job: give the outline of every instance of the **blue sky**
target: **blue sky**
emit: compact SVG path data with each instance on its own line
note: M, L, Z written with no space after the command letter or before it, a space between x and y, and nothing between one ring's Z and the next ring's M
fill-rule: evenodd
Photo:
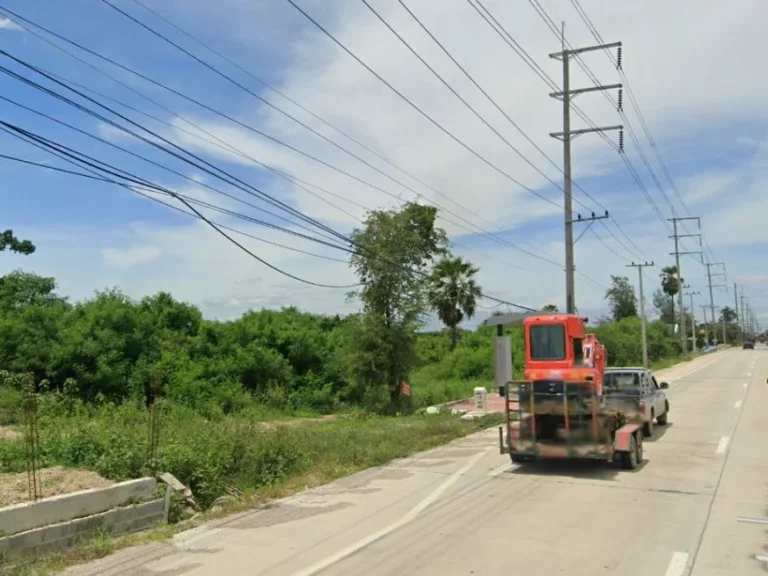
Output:
M443 222L459 252L477 263L486 292L526 305L563 304L562 209L543 201L478 160L403 102L309 23L286 0L141 1L418 178L425 186L343 137L174 30L132 0L109 0L392 177L388 178L338 150L97 0L50 3L7 0L3 5L25 17L257 129L270 134L372 185L362 184L74 48L70 50L162 106L156 105L55 49L10 22L0 20L0 46L14 56L162 119L163 124L104 102L231 175L347 233L367 209L393 205L418 193L451 211ZM627 98L625 113L664 192L658 188L627 133L626 153L665 219L674 213L701 216L708 256L727 263L728 283L740 282L758 314L768 321L767 227L763 224L768 204L763 192L768 173L768 116L762 99L768 80L758 74L762 22L768 17L768 7L757 0L705 1L706 9L696 11L655 0L636 7L599 0L581 1L605 40L624 42L624 70L678 192L672 189ZM28 258L3 255L3 270L22 267L57 277L62 292L76 299L117 284L134 298L163 289L201 306L208 316L231 317L251 307L293 305L324 312L352 310L342 290L318 289L278 275L233 247L205 225L117 187L2 161L3 225L36 242L38 253ZM547 176L542 176L512 151L425 69L359 0L329 3L301 0L297 3L433 118L516 180L560 205L562 174L498 113L437 48L398 3L376 0L371 3L466 100ZM620 243L599 223L576 245L577 301L581 311L593 315L605 312L604 292L611 274L637 277L626 265L642 256L661 267L672 263L672 240L619 157L600 137L586 134L573 142L574 178L594 200L575 190L575 212L609 211L613 218L607 225ZM541 149L559 165L561 145L547 134L561 129L560 103L547 97L550 90L462 0L405 0L407 4ZM2 101L2 119L120 167L154 183L268 222L285 224L257 210L267 205L247 193L8 77L0 94L179 172L175 175ZM559 43L528 3L484 2L548 75L559 82L561 71L547 56ZM262 241L237 238L272 264L317 283L350 284L355 278L344 264L292 252ZM342 252L207 210L219 222L270 241L338 259ZM566 21L566 36L574 46L595 42L567 0L541 2L555 22ZM599 94L581 95L576 102L597 125L622 123L614 107ZM60 160L0 133L0 153L72 168ZM584 59L603 84L621 81L607 58L595 52ZM693 256L683 259L683 275L694 291L706 292L705 270ZM312 194L258 166L243 154L319 187ZM195 131L179 115L240 152L241 157L180 130ZM6 67L84 102L4 57ZM647 296L658 287L658 270L647 270ZM573 66L573 87L590 85L585 73ZM734 294L716 290L716 305L731 305ZM240 198L224 198L206 185ZM554 263L515 250L515 245ZM585 125L574 113L573 128ZM641 250L629 246L625 232ZM683 43L678 30L689 30Z

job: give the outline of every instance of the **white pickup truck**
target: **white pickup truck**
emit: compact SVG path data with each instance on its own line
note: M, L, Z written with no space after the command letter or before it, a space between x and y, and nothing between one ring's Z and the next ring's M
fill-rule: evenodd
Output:
M665 382L658 383L650 370L640 367L617 367L605 369L603 389L607 403L622 413L630 420L640 420L644 423L643 428L644 436L649 437L653 435L654 427L654 420L660 425L667 424L670 406L665 391L670 386Z

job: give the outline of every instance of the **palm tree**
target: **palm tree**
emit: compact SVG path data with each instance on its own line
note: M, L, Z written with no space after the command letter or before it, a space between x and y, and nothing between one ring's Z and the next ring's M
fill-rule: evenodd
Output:
M679 283L676 275L678 271L677 266L668 266L663 268L660 275L662 288L663 292L672 298L672 316L674 319L674 296L680 292L680 285L685 281L681 278Z
M482 290L474 278L479 269L460 257L447 256L440 260L433 269L428 288L428 297L430 305L437 313L439 318L451 331L451 350L455 349L458 336L458 325L465 319L471 318L475 313L477 299L482 296Z

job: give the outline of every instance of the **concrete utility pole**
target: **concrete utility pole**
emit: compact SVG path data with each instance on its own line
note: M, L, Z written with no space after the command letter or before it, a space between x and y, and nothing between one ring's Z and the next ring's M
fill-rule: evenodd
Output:
M741 306L742 328L742 340L746 340L747 328L747 318L745 312L745 303L746 297L742 294L740 298L741 300Z
M708 327L707 314L706 312L708 307L705 305L700 305L701 310L702 309L704 320L704 325L705 333L704 340L706 344L709 344L709 332Z
M692 345L691 350L695 353L697 349L696 346L696 335L695 312L695 308L693 302L693 295L698 295L701 293L698 291L695 292L688 292L684 295L690 296L689 297L691 316L692 338Z
M648 368L647 332L646 331L646 319L644 293L643 284L643 267L654 266L654 262L636 264L633 262L626 267L635 267L638 269L640 302L641 322L642 351L643 363L644 368Z
M668 220L673 222L673 237L675 244L675 251L669 254L676 257L677 278L679 290L678 295L678 305L680 313L679 327L680 333L682 353L686 355L687 349L684 313L683 292L680 259L680 255L695 254L702 255L702 251L684 252L680 252L679 245L679 239L687 237L698 237L701 246L701 234L678 234L678 222L689 220L696 220L700 227L700 217L690 217L686 218L680 217L674 217Z
M725 264L718 262L714 263L706 262L710 300L710 306L712 318L713 330L713 341L714 345L717 345L716 327L717 321L715 314L715 308L713 294L713 288L728 287L724 284L712 285L712 276L725 276L725 273L711 273L711 266L725 266Z
M741 326L742 316L739 311L738 291L737 287L737 283L734 283L734 311L736 315L736 321L737 329ZM742 332L743 335L743 329Z
M609 217L607 211L604 216L595 217L594 212L590 218L583 218L573 219L572 190L571 140L583 134L623 129L622 125L575 130L571 130L570 121L571 98L583 93L623 88L621 84L616 84L571 90L570 86L569 67L571 57L590 51L610 49L621 46L621 42L592 46L583 48L566 50L566 45L564 33L565 23L562 24L561 52L550 54L550 58L562 60L563 64L563 83L562 92L551 93L550 97L562 99L563 105L563 132L551 133L550 136L562 140L563 146L565 250L566 282L566 313L575 314L576 310L575 299L575 277L573 226L573 222L589 222L589 226L596 220ZM623 147L623 133L620 139L620 153Z

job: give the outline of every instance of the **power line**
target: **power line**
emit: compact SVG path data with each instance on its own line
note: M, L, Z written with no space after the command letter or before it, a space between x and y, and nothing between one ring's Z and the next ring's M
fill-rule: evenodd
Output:
M173 197L180 200L188 207L188 203L207 204L199 201L190 201L180 195L165 188L136 177L126 176L127 172L72 149L8 123L0 121L0 131L4 125L17 134L33 141L32 143L37 145L56 155L64 155L68 161L81 162L94 169L103 171L115 177L126 179L136 185L148 188ZM530 311L536 311L535 309L500 299L488 293L483 293L481 297L518 308ZM363 248L350 239L350 241L357 246L357 250L351 250L324 242L319 239L303 235L308 240L327 244L332 247L353 253L359 253ZM376 259L383 260L395 267L406 268L376 254L372 254ZM277 270L283 273L306 283L323 287L337 287L313 283L293 276L283 271ZM408 269L410 273L415 273L428 279L429 275L419 270ZM192 209L197 214L207 222L211 222L197 211ZM113 181L113 183L126 187L124 183ZM51 168L47 165L37 164L41 167ZM269 267L274 268L271 264L266 263ZM349 288L358 286L343 286ZM88 160L94 160L96 164ZM132 190L133 186L127 186ZM230 212L224 209L223 212ZM271 227L280 228L273 225Z
M329 285L310 281L290 273L270 263L262 258L233 238L226 232L210 220L199 211L189 202L172 191L163 188L163 191L173 197L185 206L200 219L231 243L250 256L269 268L285 276L302 283L321 288L346 289L357 287L359 285ZM16 127L4 122L0 122L4 126L15 131ZM25 130L19 133L31 136Z
M399 196L356 176L257 129L250 125L234 118L141 73L115 61L22 16L0 5L0 11L9 14L13 17L46 32L52 36L110 64L134 75L179 97L191 102L248 130L268 139L328 168L344 175L366 186L383 193L397 200L402 200ZM426 199L432 204L466 222L484 234L518 251L557 266L563 266L555 261L540 256L527 249L522 248L501 237L494 233L488 231L431 200ZM158 104L124 83L115 79L101 70L47 39L32 31L34 35L57 49L61 50L99 72L106 75L127 88L153 103ZM418 199L424 197L411 189L416 195ZM465 208L471 215L475 213ZM443 220L449 221L442 215ZM454 204L461 205L451 200ZM174 115L179 116L171 111Z
M479 0L475 0L477 4L473 3L472 0L467 0L468 4L473 8L486 23L523 61L546 84L553 90L558 90L558 86L504 27ZM645 260L641 250L612 217L613 222L622 234L634 248L639 256ZM577 105L571 104L574 110L589 126L596 127L594 123ZM618 147L604 134L599 135L611 146L618 151ZM573 185L586 194L586 192L575 180ZM593 198L598 205L605 210L603 206ZM626 164L626 159L622 154L622 158ZM643 187L641 180L638 185ZM628 253L634 253L630 249ZM603 222L603 226L607 227Z
M564 170L519 126L493 98L457 60L421 20L407 5L403 0L397 0L422 29L471 82L523 137L562 174ZM526 161L530 165L546 178L552 184L562 191L562 186L547 176L529 160L521 155ZM573 182L577 187L591 200L607 212L607 209L585 190ZM625 250L632 254L631 250L626 247L602 221L601 223L604 227ZM588 210L590 208L583 203L576 199L575 201ZM415 54L414 50L398 35L401 40ZM427 67L436 75L434 69L424 62ZM366 0L361 0L367 4ZM614 224L619 227L618 223ZM442 79L438 74L438 78Z

